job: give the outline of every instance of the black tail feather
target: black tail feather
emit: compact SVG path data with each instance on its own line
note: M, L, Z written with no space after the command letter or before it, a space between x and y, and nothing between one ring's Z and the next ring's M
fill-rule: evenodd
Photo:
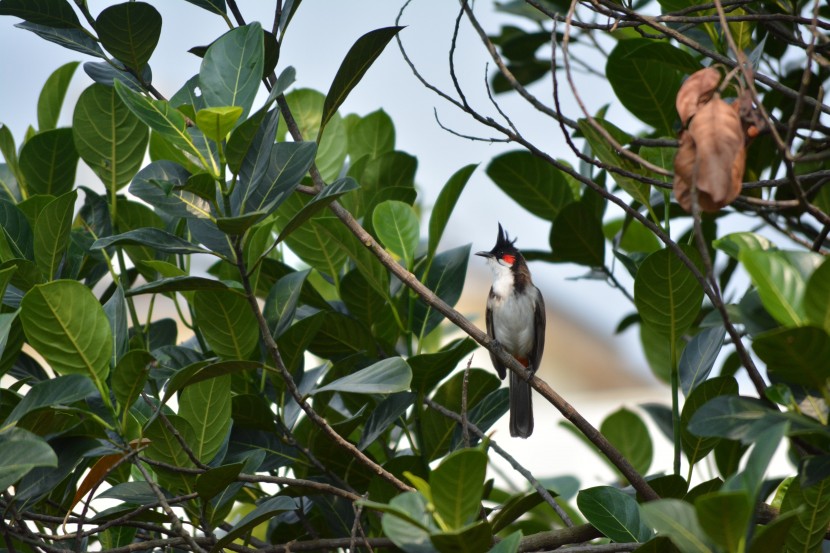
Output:
M533 433L534 424L532 402L532 389L529 383L511 371L510 376L510 391L509 395L510 411L510 432L511 436L525 438L529 437Z

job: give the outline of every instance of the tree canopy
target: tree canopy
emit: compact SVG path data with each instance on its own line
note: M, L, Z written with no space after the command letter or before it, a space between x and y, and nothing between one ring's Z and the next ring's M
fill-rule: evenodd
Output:
M282 49L300 0L276 0L271 21L248 21L234 0L187 0L226 22L229 31L189 50L203 61L180 90L159 90L149 64L157 54L164 18L150 3L125 1L94 13L84 0L0 0L0 15L21 19L17 26L83 58L55 69L39 93L36 123L21 137L0 125L0 376L0 530L4 551L253 551L402 550L408 553L555 550L709 552L821 551L830 523L830 436L827 407L830 371L830 208L827 82L828 7L817 1L616 2L510 1L495 4L504 24L487 30L470 2L461 1L448 43L447 88L434 83L410 55L419 45L406 41L404 1L398 21L364 32L345 53L325 92L305 87ZM580 490L571 479L534 477L489 430L508 410L508 395L491 368L470 367L469 354L482 345L513 371L529 378L523 367L454 308L464 285L470 245L442 250L441 239L475 166L454 167L430 211L418 200L416 157L396 148L394 120L380 108L365 115L342 112L343 103L380 55L393 48L438 104L470 119L463 131L436 121L460 141L506 142L512 148L482 164L485 174L529 215L550 224L549 248L524 252L535 263L571 263L618 290L631 311L619 313L621 330L636 325L653 374L671 385L664 403L619 409L600 422L589 421L549 384L534 376L531 385L614 471L616 480ZM482 105L470 100L469 83L459 80L454 56L460 41L475 42L490 57ZM569 160L525 134L507 105L526 102L570 146ZM590 112L578 74L604 78L614 93L609 106ZM488 468L499 455L528 482L519 492L498 484ZM766 476L777 448L786 447L793 466L787 479ZM64 107L66 90L81 66L90 83L73 105ZM673 443L672 459L654 459L653 438ZM82 161L101 182L87 187L75 176ZM72 110L71 127L58 127L61 110ZM752 391L741 396L737 378L744 374ZM578 111L562 109L564 96L575 99ZM645 416L665 435L651 437ZM158 317L162 303L176 315Z

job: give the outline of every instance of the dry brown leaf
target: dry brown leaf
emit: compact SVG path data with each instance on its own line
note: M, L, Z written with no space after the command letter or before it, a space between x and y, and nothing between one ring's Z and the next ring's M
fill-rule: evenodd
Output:
M709 101L717 87L721 79L721 75L718 70L710 67L698 71L689 76L685 82L681 85L676 97L676 108L680 117L681 123L684 128L688 125L691 118L700 108L704 104Z
M746 154L744 132L737 111L715 94L711 100L699 108L687 131L681 132L680 145L675 160L674 194L679 204L687 211L691 211L691 187L696 186L698 193L698 201L702 211L715 212L732 202L741 192Z

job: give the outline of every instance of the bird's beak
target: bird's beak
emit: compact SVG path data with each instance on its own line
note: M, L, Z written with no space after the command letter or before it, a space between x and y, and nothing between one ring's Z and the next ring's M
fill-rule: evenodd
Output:
M476 252L475 255L485 257L492 257L493 255L491 252L487 251L478 251L480 252Z

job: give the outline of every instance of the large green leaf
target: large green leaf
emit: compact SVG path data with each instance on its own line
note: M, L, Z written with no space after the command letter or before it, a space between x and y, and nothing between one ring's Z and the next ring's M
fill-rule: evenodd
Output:
M830 375L830 364L819 361L830 359L830 337L823 328L811 327L802 327L776 330L757 336L753 343L753 349L766 364L769 373L775 380L794 385L802 385L818 391L826 389Z
M57 467L58 459L55 453L43 438L25 430L17 428L12 428L0 434L0 489L6 490L35 467Z
M367 420L357 447L362 450L370 445L390 427L398 421L402 419L407 409L411 407L417 396L411 392L392 393L377 405Z
M797 519L787 538L784 551L788 553L820 551L830 518L830 479L826 479L810 487L803 487L800 481L796 476L791 482L781 505L782 515L791 512L797 512Z
M221 15L227 14L227 10L225 0L185 0L208 11Z
M555 260L575 263L594 268L605 266L605 239L601 220L590 203L582 201L570 203L564 206L554 219L550 235L550 246Z
M747 525L752 514L752 507L750 499L746 491L732 491L730 492L717 492L706 494L697 498L694 503L700 525L711 538L726 551L739 551L747 531Z
M44 85L38 98L37 109L38 127L40 131L49 130L56 128L60 112L70 81L76 70L80 62L69 62L56 70L51 74Z
M96 20L96 29L99 38L105 49L131 69L140 72L149 60L159 40L162 24L162 17L154 7L146 3L132 1L111 6L103 10Z
M436 513L451 530L458 530L475 520L480 510L487 464L487 455L479 449L465 449L449 454L430 474L429 481Z
M418 217L412 206L403 202L390 200L377 205L373 213L373 227L379 239L387 249L404 261L404 266L409 269L413 268L414 257L419 243L420 229Z
M191 425L179 415L165 415L173 429L171 429L162 421L157 418L144 430L143 437L149 440L149 444L145 451L146 456L150 459L162 462L177 468L191 469L196 467L179 440L183 440L190 449L196 445L196 435ZM159 468L155 471L159 479L159 483L171 492L184 491L191 491L193 488L195 476L178 471Z
M145 246L150 249L170 253L179 254L208 253L208 251L190 242L163 230L155 228L144 227L96 240L91 249L103 249L116 244Z
M255 22L229 31L213 43L206 52L199 71L199 85L207 107L239 106L243 109L242 118L246 117L252 106L262 78L264 59L264 53L262 27Z
M810 323L822 327L830 334L830 263L826 259L814 272L807 282L804 299L805 314Z
M349 50L336 73L327 95L324 103L320 128L320 134L328 122L351 91L359 82L389 42L403 27L395 26L373 30L360 37Z
M89 289L77 281L58 280L50 283L34 286L24 297L21 303L21 318L28 341L58 374L80 373L90 377L100 391L108 397L105 381L108 374L112 347L112 337L108 320L101 305Z
M184 167L172 161L163 160L153 162L141 169L134 177L129 187L129 192L160 211L170 216L178 218L189 218L194 217L209 218L211 214L211 209L208 201L186 188L191 175Z
M548 221L553 221L562 208L573 200L573 194L561 172L552 165L524 150L505 153L494 158L486 169L487 174L499 188L528 211Z
M687 397L700 383L706 380L722 348L725 337L725 330L721 325L705 329L691 339L681 354L679 365L679 373L681 389Z
M417 274L421 281L440 298L450 306L454 306L460 297L466 273L467 263L469 259L470 245L468 244L436 255L427 275ZM413 310L413 331L421 337L425 336L435 329L445 316L421 301L417 301Z
M290 497L284 496L276 496L265 500L258 504L255 509L246 515L229 529L227 533L219 539L211 550L211 553L216 553L223 550L224 546L232 542L238 538L250 533L252 529L260 524L273 518L279 513L297 510L297 505L295 500Z
M122 412L126 413L138 397L143 389L149 375L150 367L154 360L153 356L147 351L135 349L126 353L119 361L113 370L111 382L114 395Z
M243 296L235 292L215 290L201 290L194 294L193 305L196 321L210 347L220 356L229 359L246 359L253 351L259 341L259 332L257 323L250 306Z
M196 114L195 122L204 135L216 142L220 142L224 140L228 134L234 127L236 123L242 114L242 108L238 106L226 106L224 107L210 107L199 110Z
M358 183L350 177L345 177L338 180L326 187L309 201L289 220L283 226L277 238L278 243L283 240L296 229L315 214L326 207L345 194L359 188Z
M384 153L393 151L395 146L395 129L391 118L383 109L379 109L362 117L348 116L357 118L356 124L348 125L348 155L353 163L364 156L373 159Z
M691 504L675 499L664 499L640 505L641 514L646 524L656 529L658 534L667 536L682 553L711 553L712 549L710 548L696 515L694 508Z
M428 256L433 257L436 251L450 217L461 194L478 165L470 164L456 171L442 188L430 214L428 245Z
M712 243L714 247L724 252L731 257L738 260L742 252L747 251L762 251L774 249L773 244L766 238L757 234L749 232L735 232L719 238Z
M304 271L294 271L284 276L277 281L270 290L263 309L263 313L273 336L277 339L290 326L293 321L302 288L309 274L309 270Z
M360 242L342 223L337 217L322 217L317 220L317 224L333 239L338 248L346 254L371 286L384 298L389 297L389 276L387 270L365 245Z
M382 509L384 513L381 522L384 534L390 538L395 545L406 551L433 551L430 542L430 530L437 530L433 519L427 508L427 500L419 493L415 491L409 491L401 494L393 498L388 505L371 503L364 501L362 503L373 509Z
M45 40L52 42L68 49L80 52L86 55L103 58L104 54L97 41L84 30L80 28L58 28L27 22L23 22L14 26L34 33Z
M285 238L285 242L288 246L301 260L328 277L337 278L347 258L345 252L337 246L337 242L333 236L329 234L319 222L327 216L324 214L317 214L308 219L305 223L300 225ZM299 194L292 194L280 207L276 212L278 226L284 227L300 213L311 200ZM336 224L343 225L337 219Z
M673 134L673 124L676 118L675 99L684 73L692 73L701 67L690 54L665 42L649 39L620 40L609 55L606 66L606 75L619 101L632 113L641 120L652 126L662 135Z
M179 399L179 415L191 424L194 430L196 439L192 446L196 458L205 463L210 462L222 446L231 425L231 375L223 375L190 385L184 389Z
M653 445L647 428L641 418L631 410L621 408L605 418L600 426L600 432L615 446L640 474L646 474L652 462L653 456Z
M577 504L581 512L591 524L606 536L617 543L646 542L652 537L652 531L641 520L640 513L636 499L632 496L618 489L607 486L599 486L579 491L577 498Z
M113 88L98 84L93 84L82 92L76 104L73 119L73 135L76 147L81 157L98 176L112 193L126 185L139 169L143 161L149 138L149 130L127 107Z
M62 195L48 203L37 218L37 222L34 228L34 254L35 260L44 277L49 280L57 277L59 268L66 250L69 245L69 238L74 211L74 206L78 191L73 191Z
M412 372L408 364L400 357L392 357L377 362L370 366L336 380L315 390L314 393L334 391L365 394L389 394L408 390L411 384Z
M75 174L79 156L74 144L72 128L61 128L37 133L28 140L21 149L19 163L20 170L24 177L29 194L42 194L61 195L71 190L75 181Z
M96 393L97 391L91 380L82 375L76 374L71 374L47 380L35 384L31 388L10 413L2 425L1 431L16 423L26 415L37 410L53 406L68 405L86 398Z
M80 21L67 0L3 0L0 4L0 15L9 15L21 18L32 23L57 28L81 28Z
M478 347L476 343L470 339L461 339L447 344L440 350L434 353L424 353L412 356L408 360L413 372L412 389L421 393L429 393L432 389L436 385L453 371L459 363Z
M739 260L747 271L760 296L762 302L767 311L780 323L786 326L800 326L806 322L806 317L803 302L806 286L804 278L785 253L781 251L747 250L740 253Z
M738 383L732 376L715 377L701 383L689 394L681 413L681 441L683 450L691 464L695 464L706 456L718 443L718 438L708 437L700 437L691 433L688 428L690 421L697 411L712 398L725 395L736 396L738 392Z
M689 328L699 313L703 296L703 289L686 265L670 249L663 249L649 255L642 264L636 276L634 287L635 304L644 324L671 338L676 338ZM684 253L697 263L699 256L695 250L688 246L682 246Z

